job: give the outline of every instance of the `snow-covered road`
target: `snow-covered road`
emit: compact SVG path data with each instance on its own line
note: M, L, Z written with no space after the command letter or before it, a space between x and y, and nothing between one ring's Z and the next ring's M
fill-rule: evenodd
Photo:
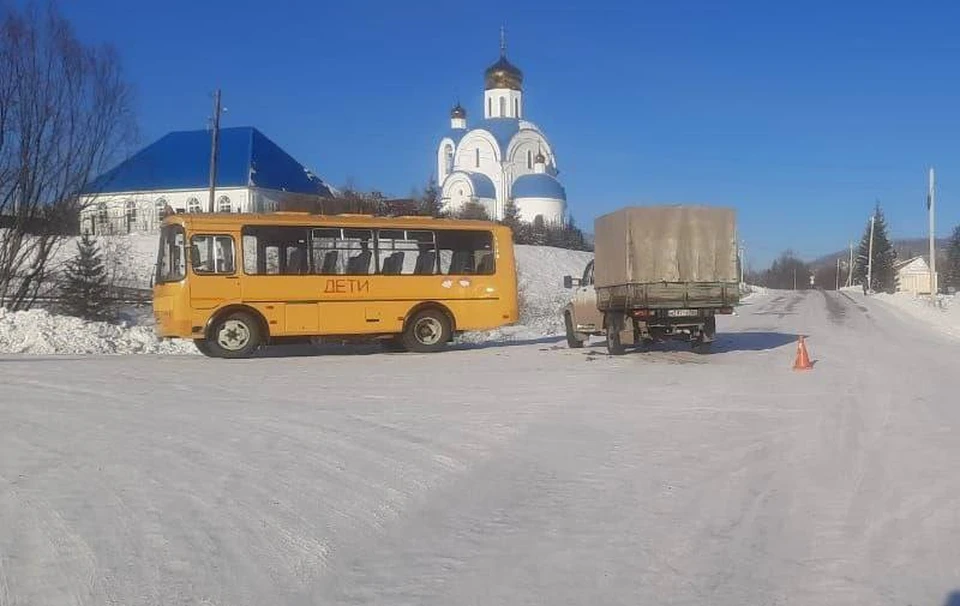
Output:
M836 293L758 295L721 324L717 354L702 358L680 348L608 358L599 345L576 351L555 340L512 345L467 347L437 355L347 353L223 362L196 356L0 357L0 605L25 604L438 604L772 604L943 604L960 585L960 376L955 342L895 318L889 308ZM791 371L797 334L806 334L816 369L805 374Z

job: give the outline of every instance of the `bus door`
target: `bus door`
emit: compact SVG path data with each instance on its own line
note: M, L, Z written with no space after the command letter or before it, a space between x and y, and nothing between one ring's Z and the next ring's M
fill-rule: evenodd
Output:
M190 287L191 306L195 309L212 309L240 299L240 278L236 262L236 246L234 240L230 235L204 234L196 234L190 238L189 255L191 268Z

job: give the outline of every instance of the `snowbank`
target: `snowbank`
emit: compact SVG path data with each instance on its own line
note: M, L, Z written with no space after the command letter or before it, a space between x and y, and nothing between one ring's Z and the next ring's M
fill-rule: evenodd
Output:
M932 304L929 296L916 296L906 293L887 294L879 293L871 296L871 298L925 323L942 333L960 339L960 296L956 295L950 296L940 295L936 306Z
M90 322L77 318L52 314L45 310L39 309L17 312L10 312L0 307L0 352L37 355L56 354L176 354L197 353L192 343L185 340L159 341L155 336L152 327L117 325L101 322Z
M582 276L585 266L593 258L593 253L546 247L518 245L516 249L519 293L520 297L520 319L519 324L491 331L464 335L462 340L467 342L525 340L539 339L564 334L562 308L572 299L573 291L563 288L563 276L568 275L576 277Z

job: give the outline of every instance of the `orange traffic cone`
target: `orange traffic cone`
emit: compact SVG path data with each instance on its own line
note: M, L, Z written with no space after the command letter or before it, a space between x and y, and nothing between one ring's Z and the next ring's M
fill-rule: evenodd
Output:
M795 363L793 369L796 370L809 370L813 368L813 365L810 360L805 344L805 339L803 336L799 336Z

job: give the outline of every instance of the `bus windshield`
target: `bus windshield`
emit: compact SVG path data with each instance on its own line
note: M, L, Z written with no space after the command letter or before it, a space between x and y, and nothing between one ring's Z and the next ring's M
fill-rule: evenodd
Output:
M162 228L160 235L156 277L157 284L182 281L185 277L186 273L184 250L185 235L183 228L178 225L169 225Z

